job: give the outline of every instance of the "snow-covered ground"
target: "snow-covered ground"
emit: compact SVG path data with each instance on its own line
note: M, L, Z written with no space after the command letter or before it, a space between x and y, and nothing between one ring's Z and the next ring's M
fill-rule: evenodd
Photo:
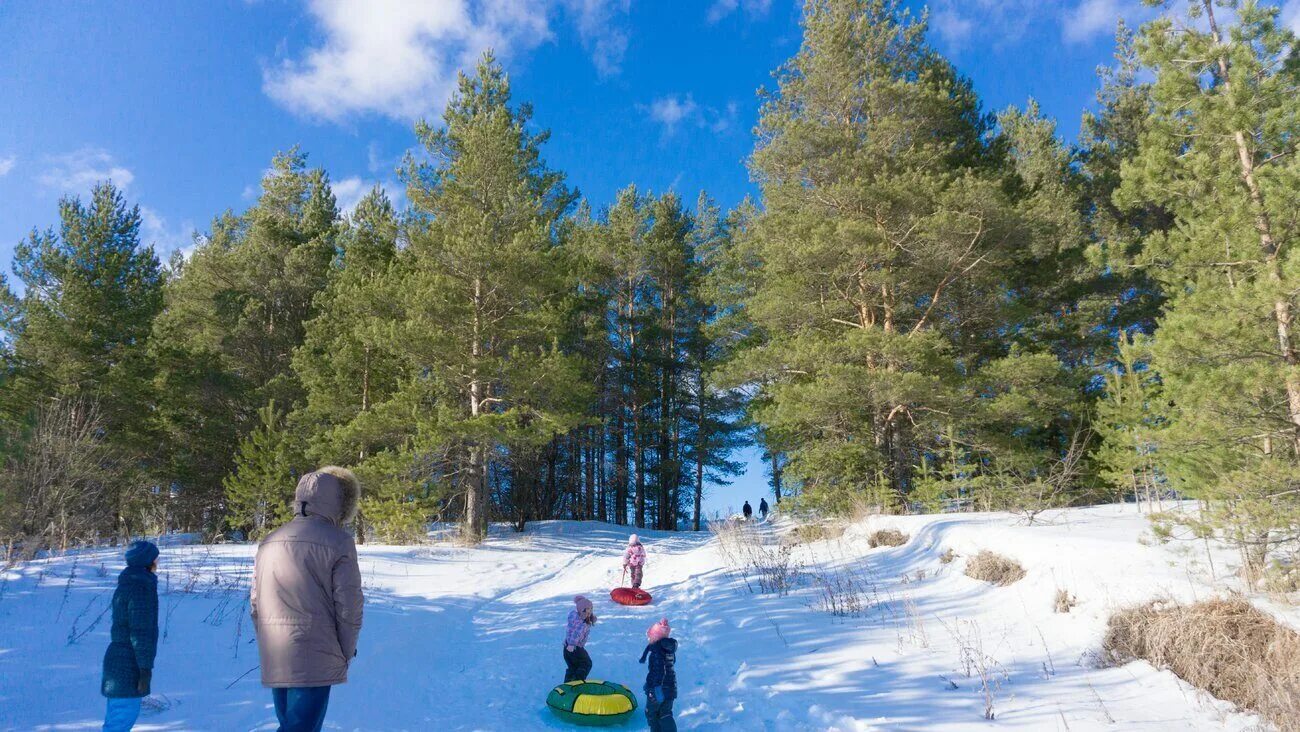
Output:
M1056 511L1029 527L1011 515L981 514L882 517L851 526L843 537L801 545L789 552L793 589L788 594L752 593L712 535L640 532L650 552L645 585L657 597L654 606L631 609L610 603L607 592L620 582L620 556L629 528L559 521L534 524L522 536L498 526L484 546L366 546L359 549L366 596L365 622L350 682L333 690L326 728L348 730L517 730L566 728L543 706L547 691L562 678L563 623L575 593L593 597L600 618L588 647L595 662L592 677L619 681L639 691L645 671L637 662L650 622L667 615L678 639L678 727L688 730L1247 730L1260 724L1143 663L1102 669L1093 662L1111 610L1158 596L1190 601L1215 593L1206 550L1201 544L1146 545L1147 522L1132 505ZM274 730L270 696L257 681L255 647L247 614L247 589L254 546L169 545L160 559L160 641L152 698L137 730ZM94 729L101 722L100 661L108 637L108 603L121 562L115 550L94 550L21 564L0 577L0 729ZM1029 574L1010 587L996 587L963 576L965 559L984 547L1017 558ZM821 608L826 582L856 586L865 605L857 615L838 617ZM882 527L898 527L912 538L902 547L867 549L866 535ZM755 536L777 557L781 524L757 526ZM1079 604L1066 615L1052 610L1058 587L1076 594ZM993 686L994 721L986 721L981 669ZM1214 571L1227 575L1229 554L1215 554ZM1294 609L1269 607L1290 623L1298 620ZM946 548L959 555L951 564L939 561ZM639 714L628 727L645 727Z

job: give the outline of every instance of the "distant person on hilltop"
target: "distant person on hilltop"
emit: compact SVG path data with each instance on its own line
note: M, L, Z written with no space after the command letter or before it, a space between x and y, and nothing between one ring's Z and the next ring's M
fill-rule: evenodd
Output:
M158 638L158 611L156 563L160 551L152 542L136 541L131 544L125 553L127 567L120 573L112 601L111 641L104 655L101 692L108 700L103 728L104 732L127 732L133 728L140 712L143 698L149 694Z
M743 517L747 520L752 519L753 511L751 506L748 501L745 501L742 510Z
M632 588L639 589L643 578L643 571L647 556L646 550L636 534L632 534L628 540L628 545L623 556L623 565L625 570L631 569Z
M760 499L760 504L759 508L761 519L765 521L768 515L769 511L769 506L765 499L765 498Z
M597 621L592 601L581 595L574 597L575 608L568 614L563 658L566 664L565 682L585 680L591 672L592 661L585 647L592 627Z
M296 487L293 520L271 533L261 542L256 553L250 607L257 635L263 685L272 689L273 701L281 732L319 732L324 721L332 685L346 683L349 665L357 653L357 641L362 624L363 598L355 541L342 527L355 519L361 490L355 475L343 468L327 467L303 476Z

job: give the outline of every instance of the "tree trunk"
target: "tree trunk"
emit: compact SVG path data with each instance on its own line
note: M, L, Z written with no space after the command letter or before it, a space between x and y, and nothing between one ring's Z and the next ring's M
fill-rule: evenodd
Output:
M594 468L595 446L595 429L589 428L583 443L584 461L583 459L585 489L584 494L586 519L591 520L595 518L595 493L596 489Z
M777 450L770 453L772 465L772 482L774 493L775 503L779 505L782 498L782 479L783 467L781 463L780 454Z
M468 448L468 463L465 524L462 531L466 539L474 542L481 541L487 535L487 462L486 447L473 441ZM484 387L478 375L479 362L482 356L481 329L482 282L475 278L473 285L473 312L469 404L471 420L476 420L483 413Z
M635 524L637 528L645 528L645 483L643 435L639 417L635 418L633 430L636 442L635 449Z
M702 489L703 485L704 465L702 458L698 457L697 453L694 495L693 520L693 530L699 532L701 527Z
M1253 212L1253 220L1267 268L1270 281L1278 285L1278 291L1286 291L1280 263L1281 250L1273 234L1270 218L1263 194L1256 178L1254 157L1247 140L1247 132L1234 129L1233 136L1240 168L1240 175L1247 192ZM1287 367L1284 383L1287 396L1287 407L1289 419L1293 425L1292 445L1294 457L1300 457L1300 369L1292 334L1293 310L1289 300L1280 297L1274 301L1273 308L1279 352ZM1220 54L1216 60L1222 85L1232 107L1236 107L1233 96L1227 55ZM1212 0L1202 0L1216 48L1224 45L1216 20Z
M615 424L615 429L613 433L615 462L614 469L614 483L613 512L614 522L618 525L625 525L627 521L628 455L625 423L621 414Z

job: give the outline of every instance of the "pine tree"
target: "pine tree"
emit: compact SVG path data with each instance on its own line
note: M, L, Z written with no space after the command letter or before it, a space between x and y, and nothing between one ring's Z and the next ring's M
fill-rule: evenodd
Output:
M234 529L244 530L249 539L256 540L292 517L292 503L301 460L292 436L283 423L283 416L272 402L257 413L261 424L241 442L233 472L223 480L227 524Z
M7 326L14 332L13 353L14 373L2 393L10 420L26 421L30 414L38 423L43 415L62 414L74 425L96 425L96 451L103 455L105 471L111 473L106 499L93 507L102 514L93 521L101 530L127 533L144 529L156 438L151 429L150 408L154 398L151 382L153 365L146 356L152 325L163 304L162 273L154 251L139 244L139 207L128 207L121 193L109 182L94 186L88 206L75 197L60 200L58 231L33 232L15 249L14 268L25 289L20 303L6 302L3 306Z
M492 55L486 54L472 75L462 74L439 129L422 122L416 132L434 163L411 163L406 171L410 197L419 220L400 264L404 277L396 290L406 313L389 347L403 359L413 377L405 397L422 390L439 406L437 429L462 447L461 477L465 499L465 535L476 540L486 536L493 455L503 444L544 444L581 422L580 406L585 398L575 365L554 347L569 293L555 232L574 199L559 174L546 167L539 152L548 135L529 132L530 106L512 106L509 79Z
M337 210L325 171L307 168L306 156L295 148L274 158L257 203L241 216L228 212L214 219L211 230L167 285L165 312L157 319L151 350L158 372L155 388L159 399L153 419L169 448L163 478L177 487L182 504L193 520L216 515L222 496L221 478L229 473L239 442L257 425L257 411L272 401L291 411L305 396L292 366L293 354L305 338L306 323L316 315L316 298L328 282L336 252Z
M1241 549L1246 576L1257 577L1276 544L1300 535L1300 495L1293 489L1300 476L1300 359L1294 333L1297 253L1300 163L1294 154L1300 126L1300 66L1295 59L1296 37L1278 22L1278 9L1251 2L1196 0L1187 3L1185 21L1168 14L1144 26L1137 44L1138 58L1153 72L1153 111L1136 157L1124 166L1116 201L1121 207L1157 206L1169 212L1176 225L1145 237L1142 257L1168 299L1153 342L1151 365L1170 404L1157 453L1158 467L1173 488L1208 501L1207 519Z
M907 490L926 441L961 404L954 379L997 353L1005 288L1002 277L1023 232L985 139L990 128L968 83L924 44L925 24L911 19L900 3L887 0L811 0L804 5L804 46L778 73L778 91L765 95L752 168L762 187L764 209L753 225L756 278L744 310L763 338L727 368L728 382L763 385L754 418L789 446L789 470L803 485L805 498L842 507L870 486L882 485L896 497Z
M316 316L305 324L303 343L293 354L294 371L306 391L304 407L296 412L291 421L312 432L313 455L321 463L353 464L381 449L396 446L394 430L374 409L395 392L402 372L396 355L384 348L392 322L403 312L395 304L391 290L396 279L391 267L396 256L400 222L386 194L377 187L360 200L339 238L339 258L325 288L315 299Z
M1161 504L1161 478L1156 466L1160 432L1164 422L1160 383L1150 366L1150 336L1125 334L1120 336L1115 367L1106 375L1106 396L1099 404L1096 425L1101 440L1095 458L1101 469L1100 477L1125 495L1145 504L1150 508Z
M747 443L743 422L744 395L736 390L721 389L713 381L713 371L730 357L737 341L729 329L732 323L726 305L729 301L717 289L720 283L729 281L723 273L734 259L731 230L718 207L706 193L701 192L696 204L691 245L694 257L694 271L691 281L692 331L685 346L688 377L684 390L689 401L686 417L687 425L681 438L686 458L693 466L692 529L701 530L702 508L706 480L712 485L729 485L731 477L741 473L743 466L732 456Z
M162 272L153 250L139 243L140 216L138 207L128 207L121 193L110 182L95 186L88 208L75 197L60 201L60 231L34 232L15 248L14 268L25 289L20 305L22 327L16 335L14 349L24 383L18 390L32 396L87 397L98 401L105 426L120 445L130 431L139 435L147 408L149 368L144 352L154 320L162 306ZM14 312L6 307L10 324Z
M1117 203L1115 194L1121 183L1122 167L1136 158L1142 137L1151 125L1154 104L1151 94L1151 84L1140 79L1141 68L1132 31L1121 23L1116 33L1116 66L1101 68L1102 87L1097 96L1099 111L1084 113L1079 141L1072 155L1080 172L1085 213L1091 241L1087 255L1098 271L1098 291L1111 305L1109 312L1097 313L1098 331L1136 331L1151 334L1163 300L1158 283L1143 264L1142 246L1148 236L1171 227L1170 214L1164 207L1150 201Z

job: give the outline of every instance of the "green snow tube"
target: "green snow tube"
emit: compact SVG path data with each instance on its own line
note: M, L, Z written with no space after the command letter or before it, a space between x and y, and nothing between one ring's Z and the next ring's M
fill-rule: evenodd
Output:
M608 726L620 724L630 719L637 707L635 696L628 688L618 683L589 679L580 681L567 682L552 689L547 699L547 705L557 717L572 724L586 726Z

